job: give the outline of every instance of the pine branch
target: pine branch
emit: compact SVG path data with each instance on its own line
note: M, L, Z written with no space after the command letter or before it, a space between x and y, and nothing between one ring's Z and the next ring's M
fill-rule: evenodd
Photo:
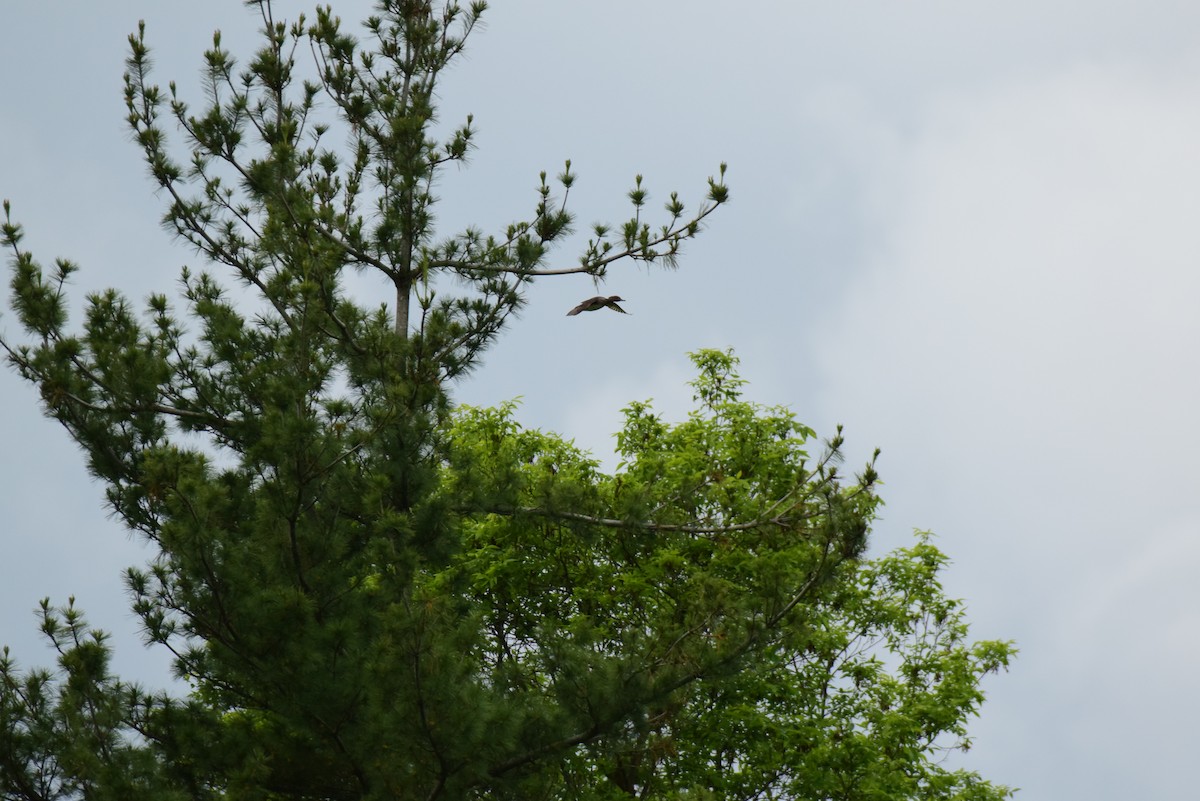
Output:
M812 519L822 513L818 512L796 516L785 516L763 517L741 523L716 525L658 523L650 521L640 521L601 517L580 513L551 510L539 507L519 506L491 506L487 507L456 507L455 512L462 514L493 514L515 516L525 515L550 519L575 521L608 528L633 529L652 531L704 534L709 533L717 534L744 531L770 526L789 527L802 520Z
M611 264L625 258L650 261L660 258L671 260L674 254L656 254L649 256L643 255L647 249L674 242L694 236L696 226L723 203L714 203L705 206L699 214L687 223L668 230L655 237L606 256L586 260L578 266L565 268L530 268L497 264L485 264L458 259L436 258L428 260L428 268L450 269L466 273L506 273L519 275L523 277L583 274L595 275Z

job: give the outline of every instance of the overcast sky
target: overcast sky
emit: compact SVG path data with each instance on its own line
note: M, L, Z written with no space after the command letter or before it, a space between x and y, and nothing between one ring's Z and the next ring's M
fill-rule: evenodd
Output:
M628 317L604 312L567 319L563 313L594 290L586 277L537 283L526 311L457 398L486 405L521 395L524 423L566 434L609 464L621 406L645 398L676 419L690 407L688 350L734 347L753 400L789 406L824 435L845 423L851 467L880 446L886 508L872 540L875 554L910 543L913 528L932 528L953 560L946 587L968 603L977 638L1015 638L1022 652L1012 671L986 681L989 697L964 764L1036 801L1183 798L1194 794L1195 719L1199 717L1200 547L1200 377L1200 5L1190 1L1028 0L807 2L640 0L570 3L496 0L466 56L441 87L446 125L473 113L480 132L472 165L441 185L446 230L471 221L494 229L533 210L537 172L573 159L580 222L623 218L632 175L642 172L657 202L674 189L694 202L722 160L733 195L673 274L622 265L604 287L627 298ZM214 27L237 53L253 47L256 18L237 1L184 4L111 0L102 4L4 3L0 40L0 187L44 264L62 255L82 264L75 291L118 285L135 298L175 287L180 265L200 262L157 226L162 209L124 127L121 82L126 36L145 18L159 78L192 90ZM167 659L141 649L118 573L147 554L109 518L66 433L40 416L34 391L8 370L0 374L0 637L25 664L48 662L31 615L39 598L76 596L95 624L115 633L121 674L159 684ZM334 4L347 21L363 17L365 1ZM278 13L292 17L306 6L280 1ZM8 313L0 329L17 333Z

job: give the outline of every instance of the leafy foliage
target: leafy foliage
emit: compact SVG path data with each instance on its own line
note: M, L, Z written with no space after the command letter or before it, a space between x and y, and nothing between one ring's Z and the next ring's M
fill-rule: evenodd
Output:
M40 390L44 407L81 446L117 517L158 547L154 562L125 576L149 642L171 650L188 695L148 694L108 673L109 646L74 607L43 606L43 630L59 651L58 674L0 663L0 793L7 799L762 798L1002 798L1007 791L932 761L982 700L979 678L1006 665L1013 649L1005 643L969 643L960 605L943 597L936 576L945 559L927 540L876 561L863 557L877 504L873 463L848 481L839 472L841 433L811 456L813 433L785 410L745 402L733 356L716 350L696 353L695 411L683 422L667 423L646 403L630 404L617 442L622 463L612 476L559 436L520 427L512 410L453 407L446 394L521 307L524 289L535 277L583 272L599 280L621 259L673 266L682 245L729 195L722 178L710 179L705 203L690 217L673 193L660 228L643 221L646 193L638 176L628 223L596 227L576 267L553 267L549 259L574 222L564 202L575 176L566 164L557 200L543 174L534 215L492 236L474 230L436 239L432 187L442 165L463 159L473 145L471 119L440 143L431 137L437 77L459 52L486 6L382 1L364 50L327 8L288 26L261 2L265 45L241 73L216 36L206 56L207 110L195 115L176 94L151 84L144 30L133 36L125 89L131 127L169 207L163 223L257 296L250 309L208 272L183 271L184 318L160 295L140 315L115 289L90 297L80 331L69 327L65 287L76 266L60 260L49 276L26 249L6 201L3 240L13 259L12 304L29 342L2 342L14 367ZM340 286L345 269L377 270L397 289L393 308L362 308ZM299 79L295 54L302 41L315 53L315 79ZM182 130L187 160L174 157L164 118ZM327 146L336 128L350 144L344 151Z

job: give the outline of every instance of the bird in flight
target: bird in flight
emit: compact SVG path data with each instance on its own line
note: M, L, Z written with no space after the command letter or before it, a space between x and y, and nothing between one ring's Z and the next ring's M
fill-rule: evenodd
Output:
M607 307L624 314L629 314L617 304L621 301L625 300L619 296L614 295L609 297L597 296L585 300L567 313L567 316L574 316L585 311L595 311Z

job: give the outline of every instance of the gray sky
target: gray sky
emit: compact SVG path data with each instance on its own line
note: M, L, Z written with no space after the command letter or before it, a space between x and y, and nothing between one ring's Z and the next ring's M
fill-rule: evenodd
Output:
M537 283L529 307L458 398L486 405L520 395L524 423L564 433L609 462L621 406L645 397L676 418L690 406L688 350L735 347L753 400L789 406L824 435L844 422L852 467L879 445L886 507L872 544L877 553L910 543L913 528L931 528L953 560L946 587L968 603L976 637L1015 638L1023 651L1012 672L991 679L973 750L957 761L1022 789L1026 800L1183 798L1193 792L1194 721L1200 714L1200 584L1199 422L1200 232L1200 7L1192 2L865 0L857 3L644 1L546 3L498 1L442 92L447 125L472 112L481 131L473 164L442 184L446 230L471 220L494 229L533 210L537 172L573 159L580 223L622 219L633 173L643 172L656 202L675 189L694 202L721 160L729 161L733 204L718 213L674 274L623 265L606 284L632 314L562 315L593 288L580 277ZM173 78L191 95L213 27L223 28L226 45L248 56L256 20L239 2L179 4L126 0L92 5L5 3L0 52L6 95L0 115L0 184L43 264L60 255L81 262L76 292L114 284L136 298L174 288L180 265L200 262L158 228L162 210L124 126L121 81L126 36L144 17L162 84ZM73 444L38 412L34 391L4 370L0 424L0 636L25 664L48 662L31 613L39 598L77 596L95 624L115 633L120 673L159 684L166 659L140 648L118 572L146 555L104 512ZM334 6L347 21L360 19L368 5L359 0ZM307 6L280 1L289 18Z

